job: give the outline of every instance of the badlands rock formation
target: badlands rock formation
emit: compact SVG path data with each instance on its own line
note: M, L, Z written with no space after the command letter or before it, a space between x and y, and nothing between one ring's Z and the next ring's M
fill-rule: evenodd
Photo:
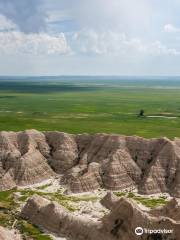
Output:
M100 201L103 206L108 209L111 210L113 209L119 200L119 199L115 194L114 196L113 192L108 192L105 197L100 200L102 201Z
M175 198L173 199L166 204L165 206L161 207L152 210L149 212L155 216L165 216L171 218L176 221L180 221L180 199L175 199Z
M36 225L44 228L53 233L57 234L61 236L72 237L77 240L80 239L85 239L91 235L93 231L96 231L96 224L92 221L84 217L79 217L75 216L67 211L64 207L60 205L55 202L52 202L48 200L37 195L34 195L33 197L28 200L25 206L22 211L21 216Z
M11 230L5 229L6 228L0 226L0 240L22 240L22 239L20 235L14 231L9 231Z
M176 139L172 141L166 138L154 139L146 139L138 137L129 137L118 135L98 134L92 135L86 134L74 135L57 132L39 132L35 130L20 132L0 132L0 190L9 189L15 186L25 186L31 184L37 183L55 176L62 176L60 184L65 184L70 192L81 192L90 191L101 188L112 190L137 189L139 193L146 194L150 194L166 192L176 197L180 197L180 139Z
M1 177L0 182L1 190L8 189L13 187L17 185L23 186L36 183L48 178L50 178L53 174L52 168L48 165L46 157L50 156L49 155L49 147L46 141L45 135L39 132L33 131L23 132L18 133L10 132L0 132L0 167Z
M113 240L133 240L137 239L148 240L180 240L180 220L179 218L175 220L160 214L156 216L150 213L146 212L139 208L137 204L131 200L122 197L112 208L109 214L106 215L98 221L93 221L86 218L76 216L72 213L68 212L66 209L54 202L52 202L39 196L35 195L30 198L24 207L21 214L23 218L27 219L32 223L49 231L55 233L60 236L65 236L69 239L76 240ZM135 234L135 228L140 226L151 230L160 229L172 230L172 233L164 234L160 233L144 234L140 237Z

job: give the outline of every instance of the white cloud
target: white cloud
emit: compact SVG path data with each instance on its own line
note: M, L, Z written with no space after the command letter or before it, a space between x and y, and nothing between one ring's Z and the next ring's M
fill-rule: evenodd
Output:
M0 14L0 31L2 31L14 29L16 28L16 26L11 20L7 19L4 15Z
M70 52L70 49L68 45L64 34L60 33L59 35L53 36L49 35L46 33L36 33L26 34L19 31L8 31L6 32L0 32L0 53L11 54L15 54L22 53L39 55L62 54L66 54Z
M180 28L178 28L175 26L171 24L167 24L163 26L165 27L163 28L165 32L170 33L175 33L180 32Z
M137 47L141 49L142 45L139 40L134 39L130 41L128 41L125 34L124 33L120 33L109 31L103 32L99 32L92 30L87 30L85 29L78 32L73 35L73 41L75 45L74 48L78 51L82 53L89 54L96 54L100 55L105 54L118 55L121 53L125 53L125 51L129 48L133 49Z
M180 51L176 50L178 49L173 48L169 48L165 45L163 44L159 41L156 41L152 43L149 46L149 51L150 53L154 53L156 55L172 55L177 56L175 55L180 55Z
M128 38L125 33L114 32L110 31L103 32L99 32L92 30L86 30L88 29L77 32L73 35L72 42L72 46L74 50L84 54L90 54L120 56L132 56L137 54L150 55L179 55L180 52L173 48L169 48L161 43L160 41L149 42L145 42L138 38Z

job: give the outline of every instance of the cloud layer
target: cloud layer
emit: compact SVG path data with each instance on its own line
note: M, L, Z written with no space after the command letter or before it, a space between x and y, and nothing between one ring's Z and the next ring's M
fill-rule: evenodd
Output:
M85 29L74 34L72 41L74 45L74 49L75 49L81 53L86 54L108 55L121 56L125 56L137 54L156 56L163 55L179 55L180 52L173 48L169 48L160 42L161 41L145 42L138 38L128 38L125 33L113 32L114 31L98 32L93 30L89 30Z
M21 31L28 33L32 33L32 32L36 33L42 31L44 31L46 27L46 13L43 9L42 0L0 0L0 13L4 15L7 19L9 19L17 25Z
M83 73L91 74L99 72L104 73L117 74L133 72L147 73L160 72L180 72L179 68L180 54L180 46L179 41L180 37L179 16L180 4L179 0L167 0L165 1L149 0L64 0L0 0L0 74L4 73L6 69L20 73L21 65L26 66L29 70L29 65L33 65L40 74L44 66L46 66L45 70L58 75L60 68L64 74ZM42 61L37 61L39 57Z
M45 33L36 33L26 34L22 32L14 31L8 32L10 31L6 32L0 32L0 53L3 54L23 54L44 55L49 55L54 54L58 55L67 54L71 51L67 44L66 39L63 33L62 33L57 36L51 36Z
M0 31L2 31L11 30L16 28L16 25L10 20L5 17L5 16L0 14Z
M67 43L66 37L63 33L53 34L49 34L46 30L46 20L47 14L43 9L42 0L25 0L21 1L17 0L0 0L0 55L9 54L7 55L16 54L21 54L44 55L50 55L54 54L59 55L67 54L70 52L70 48Z

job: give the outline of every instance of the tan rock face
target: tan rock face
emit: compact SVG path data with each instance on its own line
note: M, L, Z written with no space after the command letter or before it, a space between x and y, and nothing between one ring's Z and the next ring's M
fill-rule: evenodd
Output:
M58 173L60 173L69 169L76 165L78 161L78 147L76 142L75 141L74 136L69 134L57 132L49 132L45 134L46 136L47 141L49 145L51 153L49 157L49 162L52 168Z
M80 240L84 239L91 240L95 239L98 240L132 240L136 239L149 240L159 240L157 239L166 240L179 240L180 232L180 222L163 215L159 214L159 216L153 216L149 213L145 212L138 207L136 203L128 199L122 198L111 208L111 212L101 219L95 222L89 219L77 216L69 212L61 206L54 202L52 202L36 195L29 199L27 203L23 209L21 215L28 220L34 224L42 227L60 236L64 235L73 239ZM151 230L156 230L161 229L172 230L172 233L168 234L163 234L159 233L149 234L145 233L140 237L135 234L135 230L138 226L144 228Z
M174 197L172 200L168 202L165 206L161 207L158 208L150 211L150 213L154 216L165 216L170 218L176 221L180 221L180 199L176 199Z
M21 236L17 233L13 231L11 231L5 228L0 226L0 240L22 240Z
M104 198L100 201L103 206L108 209L111 210L113 209L119 200L119 198L111 192L108 192Z
M124 198L121 198L117 204L113 207L111 213L102 219L103 225L104 230L111 233L115 239L129 240L133 239L154 240L160 239L163 240L168 239L166 240L174 239L179 240L180 228L180 222L177 222L172 219L167 217L160 214L156 217L152 217L148 212L144 212L143 210L139 208L137 204L132 200ZM165 229L168 230L172 230L172 233L168 234L159 233L147 234L144 230L144 234L142 236L138 236L135 234L135 230L137 227L141 227L144 229L155 230L161 230Z
M3 132L0 133L0 173L1 171L0 189L3 190L12 188L17 185L24 186L31 184L37 183L41 181L49 178L54 175L54 173L48 164L46 158L49 153L49 147L43 134L34 130L30 130L32 131L27 131L18 133L14 133L10 132L9 133Z
M21 216L36 225L44 228L51 232L55 233L61 236L64 235L67 237L73 237L73 239L86 239L90 238L91 232L94 229L96 232L96 227L95 223L85 218L77 217L70 213L63 207L55 202L51 202L37 195L34 195L33 197L29 199L22 211Z
M107 189L114 190L133 189L137 188L140 193L149 194L167 192L176 197L180 197L180 140L178 139L171 141L165 138L155 139L146 139L138 137L127 137L119 135L98 134L92 135L85 134L75 135L57 132L48 132L42 133L35 130L29 130L16 133L12 132L0 132L0 190L8 189L18 185L26 185L36 183L49 178L55 174L59 174L63 175L63 183L66 183L70 191L77 192L91 191L102 187Z

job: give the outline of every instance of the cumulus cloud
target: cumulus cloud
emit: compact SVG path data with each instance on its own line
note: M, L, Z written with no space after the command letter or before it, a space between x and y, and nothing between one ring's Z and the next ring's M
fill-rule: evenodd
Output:
M124 55L140 54L153 55L179 55L180 52L173 48L169 48L161 43L160 41L148 42L144 42L140 39L136 38L128 38L125 33L115 32L112 31L98 32L97 31L84 29L74 34L72 38L72 44L74 48L81 53L86 54L109 55L119 56Z
M45 12L42 8L42 0L25 0L21 1L17 0L0 0L0 54L24 54L45 55L56 54L60 55L62 54L66 54L70 52L70 48L68 45L65 35L61 33L55 35L51 34L46 31L46 18L47 16Z
M165 32L171 33L175 33L180 32L180 28L178 28L175 26L171 24L167 24L163 26L165 27L163 28Z
M42 1L43 0L0 0L0 13L4 15L5 16L17 25L21 31L28 33L33 32L37 33L38 32L45 30L46 26L46 14L43 8Z
M7 19L4 15L0 14L0 31L2 31L11 30L16 28L16 26L11 20Z
M46 33L36 33L26 34L22 32L16 31L9 31L5 32L0 32L0 53L3 54L24 54L45 55L56 54L60 55L63 54L67 54L71 51L68 45L65 37L63 33L58 34L60 35L53 36L49 35Z

